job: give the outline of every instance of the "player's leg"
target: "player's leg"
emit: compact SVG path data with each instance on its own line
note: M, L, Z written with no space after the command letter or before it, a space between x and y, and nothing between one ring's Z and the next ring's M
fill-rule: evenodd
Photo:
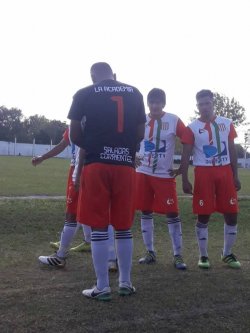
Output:
M78 196L78 192L75 191L74 186L72 179L73 168L71 168L69 173L67 190L66 211L65 221L63 229L61 233L60 243L59 244L59 248L54 255L46 256L41 256L38 258L41 263L49 266L58 267L64 267L66 262L66 258L72 241L77 229L76 215L77 209Z
M78 223L83 232L83 242L78 245L74 247L70 248L70 251L75 252L90 252L91 250L91 228L88 226L87 225Z
M210 216L216 209L215 196L215 181L214 177L215 175L213 167L195 167L194 172L194 185L193 206L193 210L194 214L197 214L197 220L195 228L196 235L199 251L200 257L198 263L198 267L207 269L210 268L210 263L208 257L208 224Z
M81 182L82 186L81 190L84 195L82 196L81 201L77 204L81 205L81 216L79 216L79 221L85 223L85 221L92 227L91 240L91 248L92 256L96 277L96 286L90 289L86 289L81 292L86 297L104 301L111 300L111 291L109 285L108 261L109 257L109 238L108 233L109 217L110 197L109 174L109 165L95 163L85 166L83 173L83 177L81 177Z
M115 245L114 230L112 225L109 225L108 229L109 239L109 272L117 272L118 269L117 260Z
M171 212L167 213L167 221L168 229L172 244L173 252L174 255L173 260L175 268L180 270L184 270L186 269L186 265L184 262L182 254L182 235L181 220L179 216L178 212L174 212L170 213Z
M224 245L222 253L222 261L226 263L229 267L234 268L240 268L240 263L234 254L233 255L232 249L236 241L237 235L237 217L239 208L238 207L237 193L234 184L232 171L231 166L223 166L225 167L220 167L217 173L217 177L216 188L217 192L216 198L217 210L224 215Z
M115 230L115 238L117 255L119 270L119 294L122 296L126 296L135 293L135 289L132 285L131 280L132 256L133 252L133 240L131 228L133 222L135 209L134 205L135 185L135 172L133 168L122 166L113 166L113 172L112 191L113 195L111 200L110 215L110 221Z
M210 268L210 263L208 257L208 224L210 216L211 215L198 215L198 216L195 228L196 237L198 245L199 251L199 256L198 267L206 269Z
M142 173L136 173L136 209L140 210L142 211L141 216L141 229L143 241L147 251L146 252L145 256L139 259L139 264L148 264L155 263L156 259L155 251L154 246L154 228L153 211L154 193L150 181L151 177Z
M153 212L143 211L141 215L141 229L143 240L145 246L147 251L144 257L140 258L139 261L140 264L151 264L156 262L156 256L154 246L154 227Z

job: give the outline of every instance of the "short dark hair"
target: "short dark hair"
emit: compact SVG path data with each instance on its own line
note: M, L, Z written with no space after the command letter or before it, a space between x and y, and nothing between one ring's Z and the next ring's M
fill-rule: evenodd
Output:
M147 101L149 102L153 100L160 100L165 106L166 102L166 96L165 92L161 89L157 88L152 88L154 89L150 90L147 96Z
M199 99L205 97L209 97L213 99L214 96L211 90L208 90L204 89L202 90L198 92L197 91L196 97L197 102L198 100Z
M98 72L108 74L112 73L112 71L111 67L108 63L104 62L96 62L98 63L94 63L91 67L91 72Z

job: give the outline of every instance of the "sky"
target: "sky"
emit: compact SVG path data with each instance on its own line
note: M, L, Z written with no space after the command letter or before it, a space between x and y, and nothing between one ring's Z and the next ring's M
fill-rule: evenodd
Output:
M249 18L250 8L249 0L88 0L0 0L0 18L0 105L19 108L26 117L36 114L43 115L47 118L67 121L67 115L72 101L72 97L77 90L91 83L89 71L92 64L99 61L107 61L117 75L118 80L135 86L143 93L145 101L149 90L155 87L165 90L167 97L166 111L177 114L187 125L196 108L195 93L202 89L210 89L230 98L234 97L246 110L247 121L250 121L250 45L249 40L250 22ZM240 138L246 129L238 128Z

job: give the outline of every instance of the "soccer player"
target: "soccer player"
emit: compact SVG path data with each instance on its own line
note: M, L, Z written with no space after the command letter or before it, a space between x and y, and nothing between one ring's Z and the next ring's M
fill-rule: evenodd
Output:
M154 227L153 212L166 215L168 228L172 243L173 253L173 260L175 268L182 270L186 270L186 265L183 260L182 255L182 238L181 221L178 211L178 204L176 190L176 181L170 174L170 169L172 169L173 159L175 147L176 136L180 138L185 128L183 122L175 115L164 111L166 100L166 96L164 91L155 87L148 93L147 102L150 112L147 116L145 134L144 139L141 144L139 156L143 157L141 160L141 165L137 168L136 183L136 208L142 211L141 220L141 229L144 243L147 250L147 254L138 261L142 264L150 264L156 262L156 256L154 246Z
M231 120L227 118L215 115L214 108L213 93L209 90L201 90L196 94L197 106L200 117L188 125L182 137L182 141L184 145L181 165L180 169L182 173L183 191L186 193L193 194L193 212L198 215L196 226L196 232L200 255L198 266L206 269L210 267L207 248L208 244L208 223L211 214L216 211L224 215L224 246L221 257L222 261L232 268L240 268L240 263L232 252L232 248L236 240L237 232L237 217L238 209L237 192L241 187L237 170L237 156L234 143L234 140L237 135ZM194 174L195 178L194 183L194 191L188 177L188 170L190 155L193 150L193 156Z
M67 254L71 243L75 234L77 226L76 218L78 195L78 191L75 190L74 184L72 178L75 166L76 146L70 142L69 135L69 127L64 133L62 139L59 144L55 146L52 150L41 156L37 156L32 159L32 164L35 166L41 163L47 159L55 156L62 152L67 146L71 145L71 153L72 155L68 177L67 189L66 202L66 211L65 222L64 227L61 234L61 238L60 242L55 243L51 242L51 246L57 249L56 253L50 256L41 256L38 258L41 263L51 266L58 267L64 267L66 262L65 258ZM77 250L78 252L81 247L81 251L90 251L90 231L88 226L83 226L85 241L77 247L71 250Z
M92 226L91 247L94 267L97 279L96 286L90 289L83 290L82 294L86 297L104 301L111 300L111 289L109 284L108 267L108 243L108 227L110 223L114 228L119 271L119 295L124 296L134 294L135 290L131 282L132 251L133 245L131 227L134 215L135 171L134 167L136 147L143 138L145 126L145 113L142 94L135 87L116 81L111 68L107 63L101 62L94 64L91 68L91 76L94 84L78 91L74 96L68 118L72 120L70 125L71 135L71 140L77 145L85 149L86 153L83 172L81 177L82 199L79 203L82 207L79 221ZM81 129L81 118L86 117L84 133Z

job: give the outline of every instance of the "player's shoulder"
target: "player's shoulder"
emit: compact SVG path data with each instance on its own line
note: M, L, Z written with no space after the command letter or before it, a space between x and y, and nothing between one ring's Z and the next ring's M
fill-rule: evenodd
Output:
M126 89L132 92L140 95L141 97L142 95L142 94L138 88L134 86L127 83L122 82L118 81L114 81L116 82L118 86L124 87L128 88Z
M216 116L215 121L218 123L223 123L228 124L232 123L232 119L226 117L220 116Z
M171 121L178 121L180 119L176 114L168 112L165 112L164 116L162 117L164 118Z
M93 91L94 86L93 84L88 86L87 86L80 89L74 94L74 98L80 98L84 97L88 95Z

